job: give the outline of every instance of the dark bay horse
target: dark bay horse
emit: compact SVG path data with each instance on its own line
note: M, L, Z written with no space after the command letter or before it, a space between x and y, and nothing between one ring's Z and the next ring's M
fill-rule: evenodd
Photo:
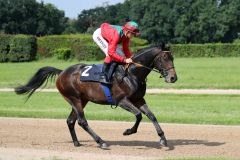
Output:
M167 146L167 141L163 131L158 123L156 118L148 107L144 98L146 91L146 79L151 70L158 71L167 83L173 83L177 80L177 76L175 70L173 62L173 57L170 51L163 51L162 47L155 46L142 49L137 52L132 59L135 62L127 66L125 65L118 65L112 79L111 93L113 98L117 105L130 112L136 116L136 121L132 128L127 129L122 135L130 135L136 133L140 122L142 118L142 113L146 115L151 120L155 127L158 135L160 136L160 145ZM56 83L57 88L66 101L72 106L72 110L67 120L67 124L74 144L74 146L81 146L77 138L74 127L76 120L81 127L92 136L95 141L99 144L102 149L107 149L108 145L90 128L84 114L84 108L89 100L90 101L99 104L108 104L107 99L103 91L101 84L97 82L84 82L80 81L80 76L86 64L76 64L64 70L60 70L53 67L44 67L39 69L26 85L15 88L15 92L18 94L28 94L28 99L35 91L35 90L42 86L48 79L58 75Z

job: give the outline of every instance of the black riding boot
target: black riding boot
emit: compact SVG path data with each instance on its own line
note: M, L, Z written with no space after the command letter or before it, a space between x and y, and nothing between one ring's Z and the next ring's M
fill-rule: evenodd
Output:
M118 64L117 62L113 61L110 63L109 71L108 72L108 77L110 81L111 79L111 78Z
M102 74L101 72L99 81L102 83L106 84L110 84L109 77L108 79L108 74L111 63L106 63L104 62L102 70Z

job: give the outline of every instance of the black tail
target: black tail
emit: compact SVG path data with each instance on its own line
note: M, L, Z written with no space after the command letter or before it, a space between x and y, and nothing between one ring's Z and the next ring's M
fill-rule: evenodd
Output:
M31 98L29 97L36 91L34 90L38 89L46 80L47 82L50 77L51 79L57 75L58 75L63 71L52 67L43 67L42 69L41 67L29 81L26 85L20 86L16 88L15 89L15 93L18 94L28 94L27 99Z

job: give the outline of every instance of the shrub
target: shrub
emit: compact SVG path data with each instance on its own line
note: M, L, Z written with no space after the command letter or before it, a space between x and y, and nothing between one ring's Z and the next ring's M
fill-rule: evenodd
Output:
M85 60L99 60L104 58L105 56L105 54L101 51L99 47L93 44L88 44L90 45L74 45L73 44L72 49L75 54L76 59L80 60L78 61Z
M102 59L106 56L105 55L95 43L92 38L92 35L86 34L76 34L72 35L56 35L41 37L38 38L38 53L40 57L49 57L53 56L56 49L63 48L70 48L72 57L74 55L76 59L81 60L98 60ZM142 48L142 46L147 44L147 41L142 39L134 38L131 42L131 49L132 47L134 52L135 51L140 48Z
M9 57L9 61L16 62L29 61L35 59L36 53L36 38L33 36L20 35L16 35L11 38L10 45Z
M36 55L36 49L37 47L36 40L35 36L19 35L0 35L1 40L0 43L0 61L3 62L9 61L13 62L17 62L28 61L35 59Z
M58 48L60 49L56 49L52 52L55 52L53 53L56 58L62 60L68 60L71 56L71 49L69 48Z
M227 43L213 43L209 44L171 44L170 46L171 50L177 58L178 57L219 57L240 56L240 44L235 43L231 44Z
M235 39L233 43L237 43L240 44L240 39Z
M8 54L10 50L10 40L11 36L10 35L0 34L0 62L4 62L8 61Z

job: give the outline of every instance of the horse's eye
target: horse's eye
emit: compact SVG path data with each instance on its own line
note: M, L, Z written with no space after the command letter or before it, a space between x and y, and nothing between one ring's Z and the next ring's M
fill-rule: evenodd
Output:
M167 60L168 56L167 54L164 54L163 57L164 60Z

